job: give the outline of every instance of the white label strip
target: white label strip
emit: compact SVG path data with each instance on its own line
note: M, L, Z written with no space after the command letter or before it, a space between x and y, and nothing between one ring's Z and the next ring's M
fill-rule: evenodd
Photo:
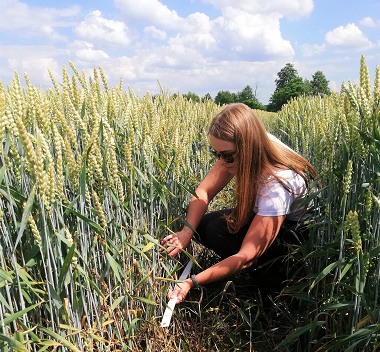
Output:
M174 298L169 300L168 305L164 313L163 318L161 323L161 327L168 327L170 324L171 319L176 303L177 298ZM187 264L178 281L184 281L187 277L191 269L193 261L191 259Z

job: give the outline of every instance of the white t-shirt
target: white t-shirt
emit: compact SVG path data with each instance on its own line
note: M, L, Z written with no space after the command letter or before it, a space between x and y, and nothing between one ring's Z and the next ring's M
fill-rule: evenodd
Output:
M286 215L287 220L297 221L305 218L303 215L305 208L303 207L298 209L298 206L304 201L307 196L307 187L303 178L293 170L278 170L275 173L290 190L290 192L283 187L277 180L273 178L262 184L259 189L254 208L254 212L258 215L263 216L277 216ZM272 135L268 133L268 137L273 141L279 143L289 149L292 150Z

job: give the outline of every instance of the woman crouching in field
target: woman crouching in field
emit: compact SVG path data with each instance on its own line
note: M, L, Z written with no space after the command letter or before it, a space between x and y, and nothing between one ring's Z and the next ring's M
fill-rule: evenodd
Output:
M295 242L295 236L286 229L293 228L306 217L305 212L307 207L298 208L306 197L310 179L316 178L316 172L309 162L297 154L276 138L268 133L253 111L246 105L238 103L229 105L212 120L209 130L209 139L217 160L205 178L196 190L197 197L191 199L186 220L197 232L196 236L203 245L217 253L223 260L198 274L178 284L174 291L170 293L170 298L177 298L177 303L183 300L191 288L226 278L243 269L251 267L250 271L259 286L264 284L280 291L282 278L278 274L283 265L282 260L288 249L287 244ZM230 181L235 176L235 190L236 208L228 209L205 214L209 203ZM174 257L183 249L187 247L194 233L189 227L185 226L181 231L167 236L161 241L170 256ZM280 259L260 269L260 265L276 258Z

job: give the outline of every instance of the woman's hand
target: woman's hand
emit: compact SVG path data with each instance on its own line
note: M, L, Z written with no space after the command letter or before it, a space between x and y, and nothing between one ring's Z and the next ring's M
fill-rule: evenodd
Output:
M186 296L189 291L192 287L192 282L190 279L186 279L186 280L180 283L177 283L175 289L173 290L169 289L168 292L169 298L171 299L176 298L176 304L180 303Z
M192 237L192 234L188 232L183 229L183 230L180 231L176 233L171 234L165 237L161 242L162 246L166 247L166 252L170 255L168 256L174 257L184 249L187 247ZM165 251L161 247L160 252Z

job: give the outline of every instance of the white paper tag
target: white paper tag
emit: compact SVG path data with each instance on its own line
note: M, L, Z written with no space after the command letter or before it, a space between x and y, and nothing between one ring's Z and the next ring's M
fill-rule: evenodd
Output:
M177 298L169 299L168 306L165 310L161 324L161 327L167 327L169 326L176 303ZM191 269L193 261L191 259L187 264L179 279L179 281L184 281L187 277Z

